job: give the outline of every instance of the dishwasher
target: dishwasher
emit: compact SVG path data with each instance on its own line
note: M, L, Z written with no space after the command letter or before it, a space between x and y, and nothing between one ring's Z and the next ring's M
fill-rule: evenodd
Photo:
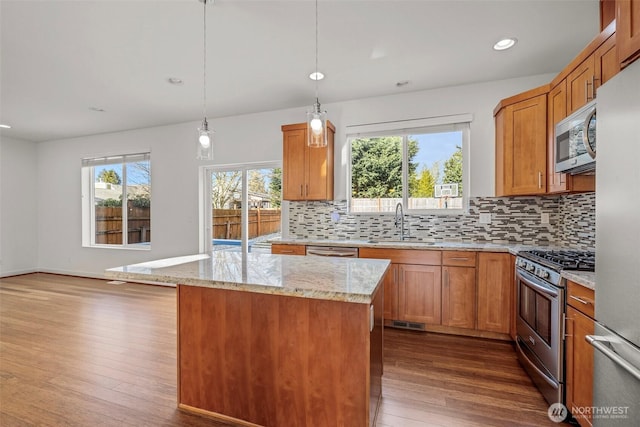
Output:
M358 258L358 247L338 247L316 246L306 246L306 255L309 256L335 257L346 258Z

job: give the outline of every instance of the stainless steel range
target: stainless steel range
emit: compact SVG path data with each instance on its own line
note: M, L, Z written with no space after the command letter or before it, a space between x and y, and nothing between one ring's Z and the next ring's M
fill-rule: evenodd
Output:
M565 307L565 280L561 278L561 270L595 271L595 252L571 250L549 251L521 251L516 259L515 281L517 292L517 305L516 328L517 332L516 347L519 359L521 363L543 395L548 403L565 402L564 389L564 356L563 331Z

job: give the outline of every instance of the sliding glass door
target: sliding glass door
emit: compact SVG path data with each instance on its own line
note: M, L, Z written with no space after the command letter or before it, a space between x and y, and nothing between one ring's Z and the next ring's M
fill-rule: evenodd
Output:
M270 240L280 237L281 225L281 170L278 164L235 165L212 167L205 170L205 228L205 250L246 251L259 251L270 252Z

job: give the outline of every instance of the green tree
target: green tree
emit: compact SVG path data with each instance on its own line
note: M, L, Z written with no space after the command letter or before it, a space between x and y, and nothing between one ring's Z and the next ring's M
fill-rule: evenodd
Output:
M111 169L103 169L99 174L97 177L97 182L102 182L120 185L122 181L119 175L115 170Z
M353 141L351 146L352 164L352 196L356 198L393 198L402 196L402 137L380 137L378 138L360 138ZM417 164L413 160L418 151L417 141L409 140L408 146L409 180L415 179Z
M281 204L282 171L281 168L273 168L270 175L269 188L270 199L272 206L279 208Z
M434 174L434 168L429 169L425 167L423 167L418 176L414 181L411 193L411 197L420 198L427 198L434 197L434 189L437 182L437 174L438 173Z
M452 154L450 158L445 161L444 166L444 171L443 184L454 183L458 183L458 194L462 196L462 149L460 146L456 146L456 151Z

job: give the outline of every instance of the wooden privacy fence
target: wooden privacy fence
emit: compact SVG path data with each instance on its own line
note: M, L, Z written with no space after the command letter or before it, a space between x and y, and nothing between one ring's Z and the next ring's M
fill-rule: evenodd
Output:
M96 232L95 241L96 244L123 244L122 209L121 207L113 207L95 206L95 228ZM150 208L134 207L129 203L127 218L128 242L130 244L150 242L151 229L150 228Z
M230 239L237 240L241 239L241 209L213 209L212 222L213 226L212 235L212 239ZM250 209L248 215L249 237L250 239L265 235L276 233L280 231L281 213L280 209L259 209Z

